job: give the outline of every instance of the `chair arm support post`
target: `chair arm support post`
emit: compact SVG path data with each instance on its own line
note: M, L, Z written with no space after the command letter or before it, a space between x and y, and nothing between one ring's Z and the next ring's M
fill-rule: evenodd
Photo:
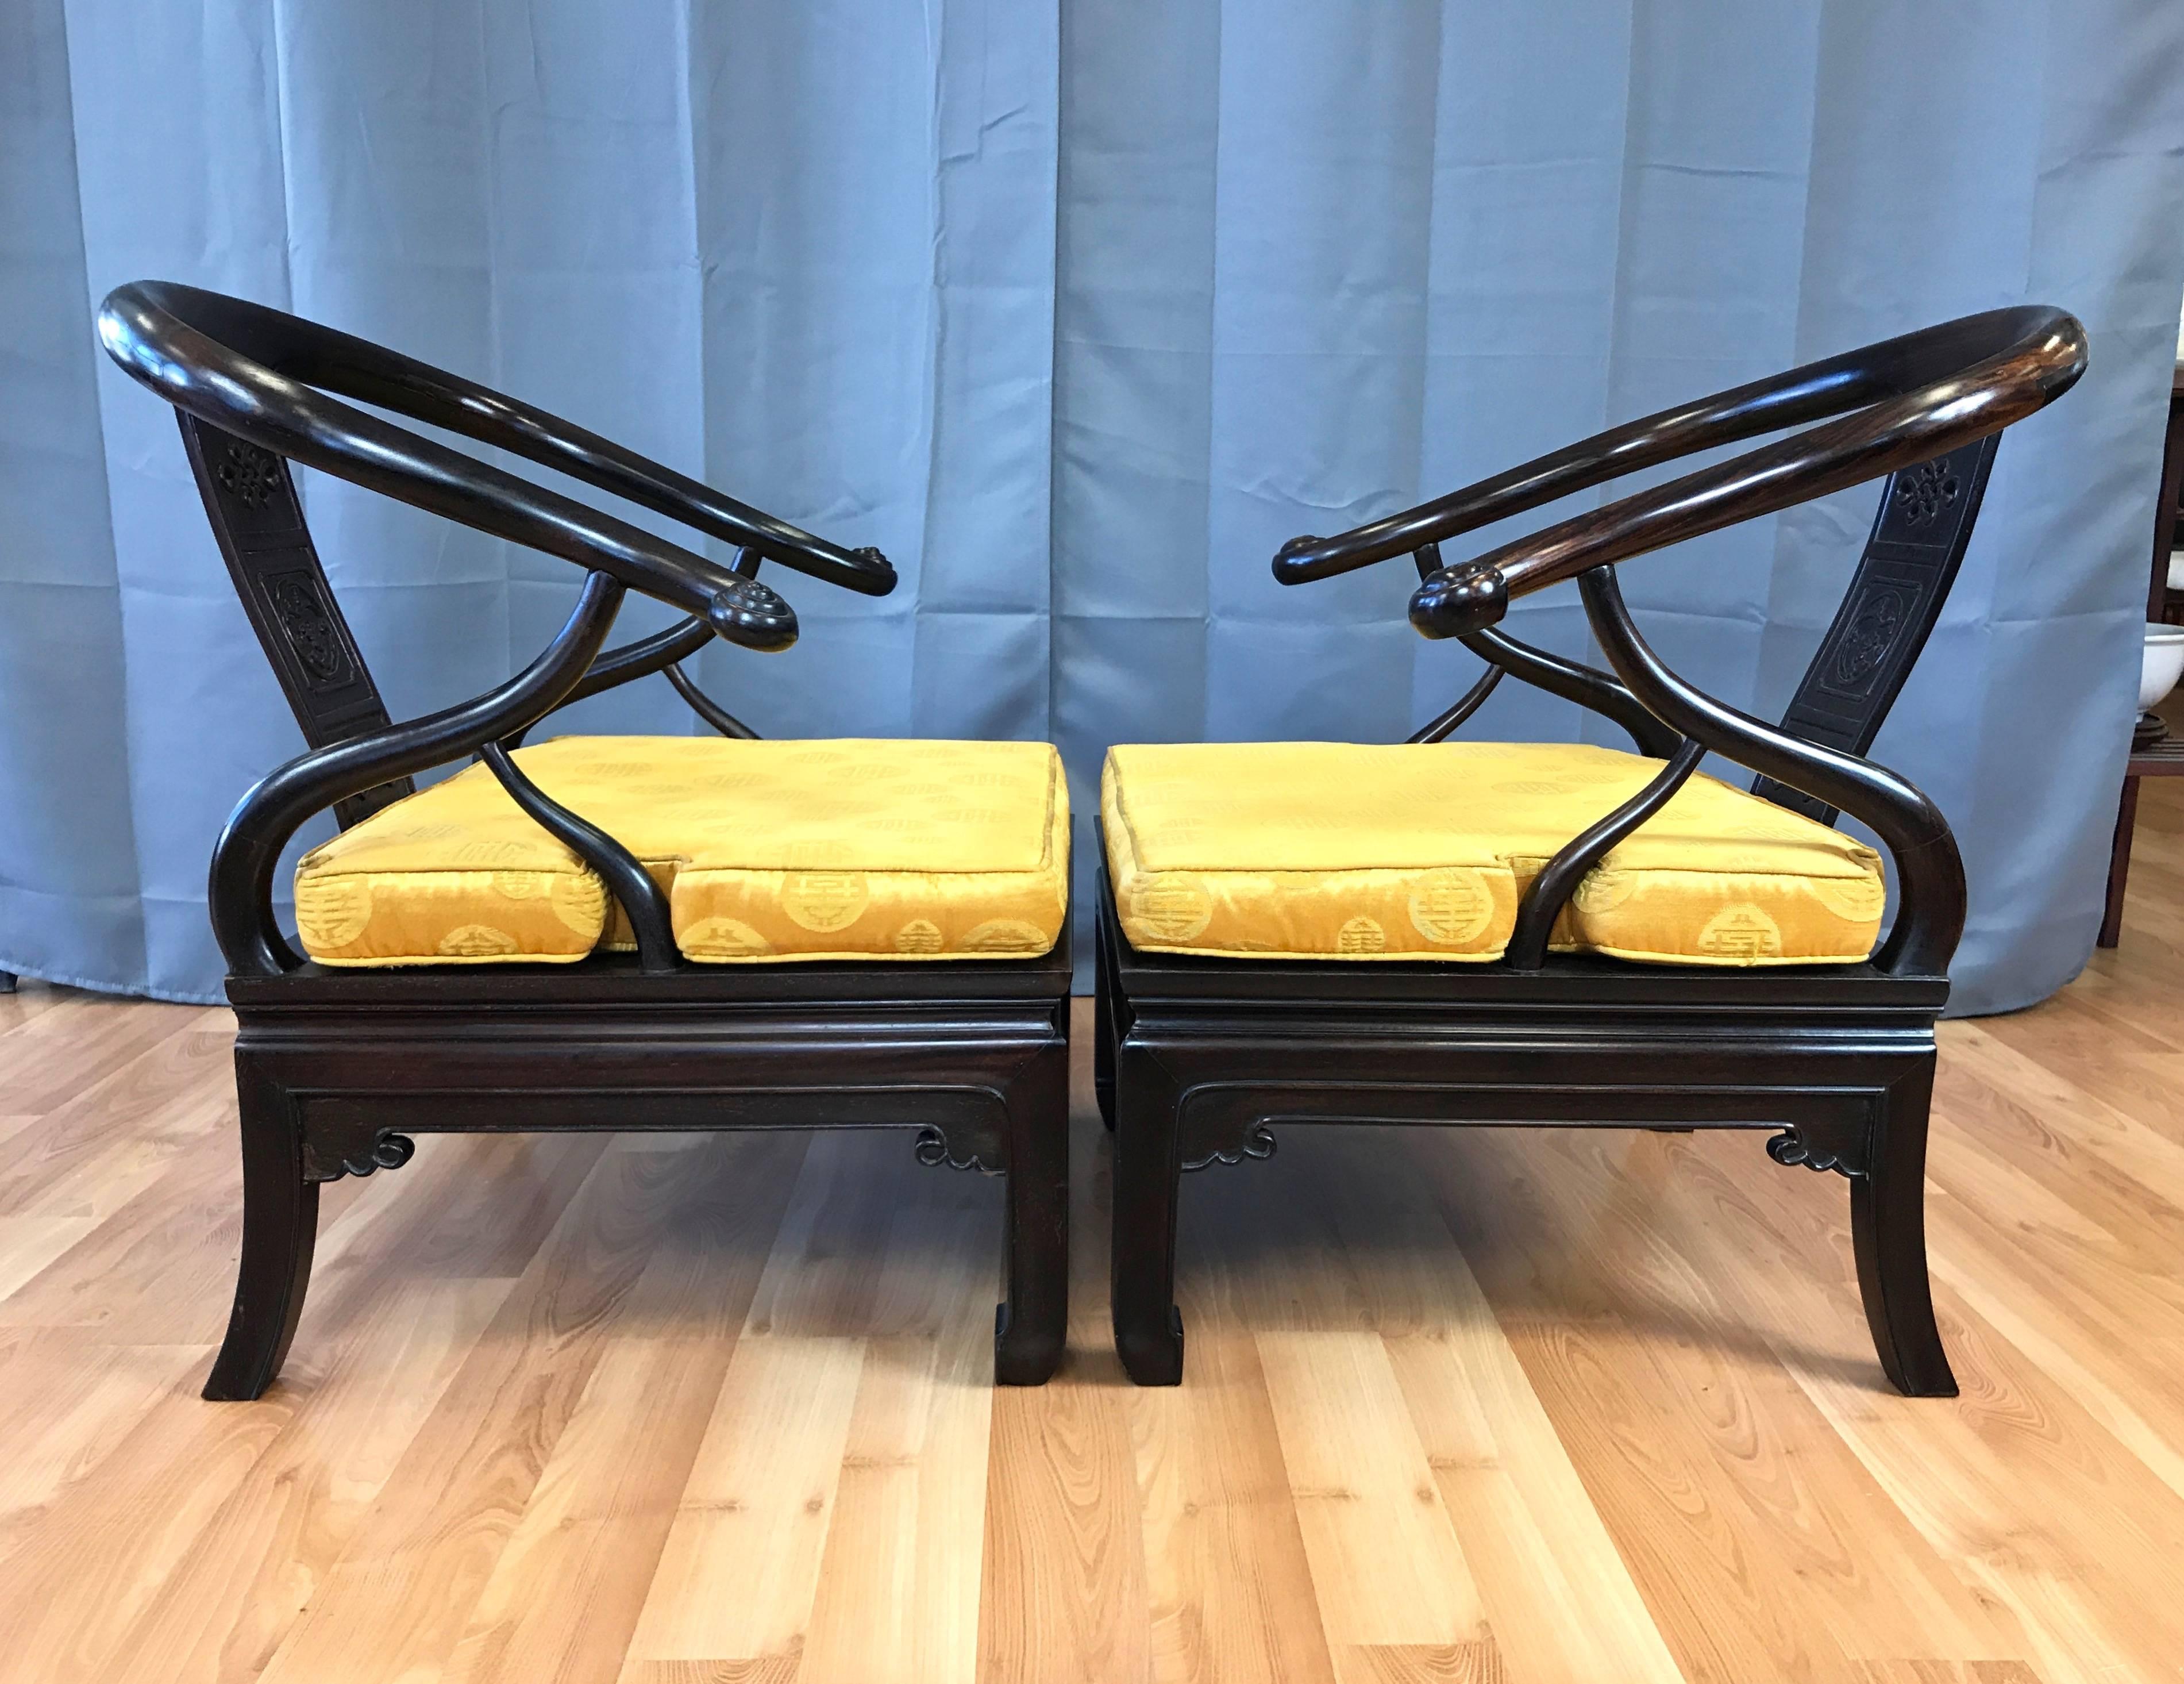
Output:
M216 937L232 974L276 976L303 962L279 930L272 912L273 879L280 854L293 834L313 813L397 777L424 770L521 732L553 709L586 673L604 642L624 595L625 585L604 572L589 573L570 617L552 642L521 674L482 695L427 717L389 726L299 756L270 773L242 797L214 845L209 881L209 911Z
M1664 759L1674 754L1683 739L1649 713L1628 690L1608 674L1523 643L1487 625L1459 639L1488 664L1490 677L1507 671L1527 683L1596 712L1621 726L1630 735L1641 755ZM1490 693L1492 683L1484 682L1411 741L1438 741L1462 722ZM1422 586L1446 571L1437 543L1428 543L1413 553ZM1435 639L1450 635L1435 615L1421 621L1415 598L1412 617L1424 635ZM1485 600L1495 599L1490 588Z
M1580 590L1596 635L1618 674L1643 705L1697 744L1861 819L1880 838L1897 863L1899 899L1896 923L1872 960L1877 968L1895 975L1945 976L1965 922L1966 884L1961 857L1945 817L1921 791L1896 773L1867 761L1797 739L1709 696L1674 672L1646 644L1630 615L1612 566L1597 566L1580 576Z
M1470 718L1489 698L1505 673L1505 668L1490 662L1485 672L1456 703L1405 740L1412 745L1440 743Z
M1664 760L1676 753L1684 736L1653 714L1628 688L1604 672L1517 640L1497 629L1488 628L1471 633L1460 639L1471 651L1535 687L1574 702L1618 724L1632 739L1640 754Z
M1505 961L1513 970L1535 971L1545 964L1554 925L1564 906L1585 877L1613 847L1664 806L1695 771L1706 750L1702 744L1686 737L1674 750L1662 771L1641 791L1563 847L1542 869L1525 894L1505 951Z
M660 671L701 650L713 638L712 629L704 620L692 616L651 637L610 650L599 655L581 680L557 705L565 706Z
M697 715L722 736L744 740L758 740L760 734L714 701L684 672L679 664L670 663L662 669L672 686Z
M508 749L497 740L482 744L478 754L519 807L597 873L630 920L642 971L655 973L677 969L682 960L674 939L668 899L638 859L608 833L550 798L515 765Z
M556 705L558 709L655 672L664 672L671 683L699 717L725 737L756 740L760 734L715 703L682 672L679 663L701 650L714 635L710 627L694 616L651 637L600 655L583 678ZM511 750L519 744L521 733L514 733L505 744ZM755 565L736 570L747 575L756 571Z

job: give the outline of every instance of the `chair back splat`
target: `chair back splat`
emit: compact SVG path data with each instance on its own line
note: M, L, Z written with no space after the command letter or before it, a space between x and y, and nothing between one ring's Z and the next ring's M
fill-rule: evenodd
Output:
M209 523L250 623L309 747L322 748L393 723L319 561L287 462L277 455L179 410L177 420ZM334 808L344 829L415 790L404 777L343 799Z
M1862 756L1870 746L1936 622L1970 540L2001 436L1998 432L1944 455L1897 470L1885 482L1871 533L1836 616L1784 715L1782 728L1803 740ZM1826 802L1763 775L1752 784L1752 792L1824 822L1832 823L1836 813Z

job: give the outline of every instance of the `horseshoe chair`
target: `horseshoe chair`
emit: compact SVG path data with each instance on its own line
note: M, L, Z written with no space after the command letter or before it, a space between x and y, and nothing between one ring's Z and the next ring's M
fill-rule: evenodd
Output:
M1967 546L2001 430L2068 391L2086 366L2083 329L2059 309L2026 306L1955 320L1630 423L1443 498L1330 538L1295 538L1273 561L1282 584L1320 579L1407 553L1419 570L1409 617L1426 638L1457 638L1489 665L1472 690L1402 745L1291 744L1117 746L1103 773L1095 1080L1114 1140L1113 1327L1125 1368L1140 1385L1180 1380L1184 1335L1173 1296L1179 1173L1272 1154L1277 1124L1464 1124L1770 1129L1773 1160L1847 1178L1857 1277L1882 1370L1906 1394L1953 1395L1956 1387L1934 1320L1924 1248L1924 1161L1938 1018L1964 915L1965 878L1946 818L1914 786L1864 756L1935 622ZM1779 727L1725 705L1672 671L1641 636L1618 590L1617 563L1886 475L1879 511L1839 611ZM1444 741L1508 675L1585 705L1630 734L1635 755L1580 744L1462 744ZM1451 566L1438 546L1458 535L1637 470L1808 422L1807 430ZM1574 577L1611 675L1527 646L1496 628L1512 599ZM1894 923L1880 938L1886 895L1880 858L1833 827L1839 809L1869 825L1894 861ZM1697 772L1708 751L1758 773L1748 793Z
M141 282L113 292L98 319L108 354L176 410L187 457L233 583L309 746L244 795L214 849L209 901L234 1009L245 1203L238 1287L206 1397L255 1398L278 1373L304 1302L321 1183L404 1163L418 1130L660 1130L910 1125L920 1163L1006 1172L1006 1301L996 1316L995 1376L1005 1384L1043 1382L1060 1358L1065 1323L1068 828L1065 789L1052 749L1024 743L765 742L699 691L678 666L715 637L753 651L787 649L798 629L792 609L755 575L763 559L875 597L893 589L896 574L878 549L844 550L527 405L352 337L249 303L175 284ZM326 582L287 463L292 460L583 567L577 605L552 643L515 678L430 717L392 723ZM537 461L740 548L733 569L338 400L345 397ZM558 706L662 672L718 736L522 739ZM276 862L299 826L331 806L343 828L296 869L299 952L274 919ZM605 650L618 605L632 588L689 616L659 634ZM477 765L420 791L413 774L475 755Z

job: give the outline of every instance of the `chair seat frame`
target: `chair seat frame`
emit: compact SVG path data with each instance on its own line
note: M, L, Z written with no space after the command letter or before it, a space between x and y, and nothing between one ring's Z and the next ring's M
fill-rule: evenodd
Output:
M2064 312L2031 306L1947 323L1646 419L1337 538L1299 538L1275 558L1277 579L1301 583L1408 552L1418 567L1411 619L1429 637L1457 637L1490 665L1470 692L1409 740L1442 741L1509 675L1568 698L1618 725L1663 767L1646 789L1566 845L1526 890L1503 958L1487 963L1222 958L1146 951L1128 940L1102 852L1096 924L1095 1087L1114 1144L1112 1316L1117 1352L1138 1384L1174 1385L1183 1378L1184 1333L1174 1291L1181 1175L1271 1157L1284 1124L1497 1125L1766 1130L1773 1161L1847 1179L1857 1283L1882 1373L1905 1394L1953 1395L1957 1388L1935 1319L1924 1241L1924 1170L1939 1018L1965 906L1963 869L1945 819L1914 786L1863 757L1930 631L1966 549L2001 429L2067 390L2085 366L2083 329ZM1555 923L1585 873L1675 794L1710 751L1759 772L1753 794L1827 823L1843 808L1873 826L1897 867L1895 921L1863 965L1674 966L1552 951ZM1885 475L1875 527L1833 623L1779 728L1727 707L1672 672L1647 646L1620 598L1614 564L1667 544ZM1438 550L1445 539L1626 472L1731 441L1816 420L1825 424L1450 567ZM1495 627L1511 597L1574 577L1612 675L1523 644Z
M101 339L123 369L174 405L208 517L239 596L309 747L245 794L213 850L208 906L230 972L243 1178L242 1247L228 1329L203 1391L208 1399L254 1399L276 1379L298 1328L311 1267L321 1185L407 1163L418 1133L894 1128L912 1129L916 1163L1006 1175L1006 1296L996 1313L994 1377L1002 1384L1040 1384L1059 1363L1066 1330L1069 934L1039 957L704 964L677 951L666 896L626 846L532 783L512 751L556 707L660 672L704 722L728 738L756 733L703 693L679 666L715 638L760 651L794 643L795 615L755 574L765 560L875 596L893 588L894 572L877 549L845 550L526 404L352 337L247 302L164 282L118 287L99 313ZM411 774L475 754L526 813L597 873L633 931L635 952L597 951L579 962L346 968L304 961L276 921L272 895L276 864L300 824L328 809L348 828L412 792ZM311 544L292 460L577 564L587 574L566 625L525 671L484 694L419 721L391 722ZM731 568L327 396L353 397L538 460L738 547ZM679 606L690 618L627 645L604 646L629 589Z
M848 1127L911 1129L916 1163L1006 1175L1005 1297L995 1314L994 1375L1000 1384L1041 1384L1060 1361L1067 1315L1067 1135L1070 953L1067 934L1056 951L1035 959L952 963L892 962L698 967L649 974L632 955L599 954L574 965L344 971L308 963L277 978L231 978L244 1178L244 1231L232 1316L203 1394L216 1400L258 1397L278 1372L296 1331L310 1269L321 1185L404 1164L418 1133L797 1129Z
M1098 913L1100 984L1095 1005L1095 1084L1116 1135L1112 1315L1118 1352L1139 1385L1180 1381L1184 1335L1173 1294L1181 1174L1273 1155L1276 1126L1297 1124L1704 1128L1770 1131L1769 1157L1848 1178L1858 1279L1884 1373L1903 1391L1926 1396L1955 1389L1934 1321L1925 1264L1922 1198L1926 1110L1936 1062L1935 1022L1948 994L1946 977L1894 977L1865 965L1749 972L1649 965L1557 953L1535 972L1428 962L1243 962L1145 952L1128 943L1102 873Z

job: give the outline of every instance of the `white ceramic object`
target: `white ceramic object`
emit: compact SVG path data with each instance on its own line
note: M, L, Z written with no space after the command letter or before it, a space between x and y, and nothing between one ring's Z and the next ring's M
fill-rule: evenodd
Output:
M2172 549L2169 559L2166 579L2168 587L2172 589L2184 590L2184 549Z
M2184 627L2150 622L2146 625L2138 705L2142 711L2150 709L2172 689L2184 674Z

